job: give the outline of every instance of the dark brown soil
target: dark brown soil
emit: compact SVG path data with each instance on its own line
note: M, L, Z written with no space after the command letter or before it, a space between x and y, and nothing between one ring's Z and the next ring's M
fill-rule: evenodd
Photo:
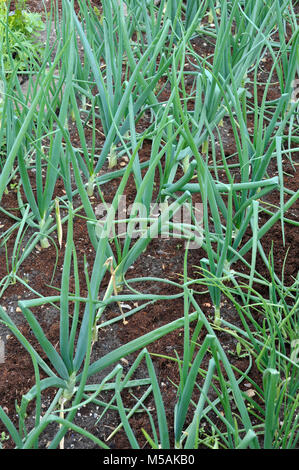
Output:
M120 346L184 315L183 299L156 301L128 319L128 324L116 323L110 328L105 328L94 347L92 361ZM20 404L21 398L35 383L34 371L30 357L17 340L6 328L1 327L0 333L5 342L5 362L0 365L0 404L13 421L17 423L16 403ZM184 255L183 242L178 239L170 240L157 239L152 241L143 255L128 272L126 279L151 276L180 282L183 272ZM175 384L179 384L179 369L177 363L167 358L183 357L183 330L175 330L147 348L152 353L158 355L153 358L163 397L170 429L172 429L176 392ZM56 294L55 286L59 289L65 248L58 250L58 261L54 244L52 243L46 250L35 249L23 263L18 274L37 292L44 296ZM292 283L298 272L299 246L298 227L285 223L285 247L282 242L281 226L278 222L263 238L263 245L266 255L273 249L276 272L280 274L284 263L286 285ZM7 288L0 303L12 317L22 332L36 349L42 353L36 340L18 309L18 300L36 297L23 284L17 283ZM99 424L96 423L100 412L96 405L87 405L74 421L104 441L120 422L117 412L108 412ZM83 266L85 256L92 272L95 253L87 232L86 221L79 213L75 219L74 228L74 239L81 276L80 283L82 296L87 295ZM59 341L59 312L50 306L45 309L35 309L35 313L52 344L57 345ZM243 371L249 366L248 357L240 357L235 354L236 340L224 332L219 332L218 336L233 365ZM177 288L157 282L140 283L133 286L138 290L170 296L178 292ZM145 428L151 435L151 429L147 415L143 413L135 416L131 423L141 446L148 446L140 429ZM298 172L286 158L284 164L284 181L287 188L297 191L299 184ZM198 267L204 254L203 249L189 250L188 261L188 275L195 280L198 276ZM72 432L67 432L64 448L88 448L97 447L92 442ZM199 304L206 316L212 320L214 313L209 295L202 286L197 286ZM12 188L2 199L2 207L18 216L19 212L16 189ZM234 308L227 300L223 299L222 316L228 321L239 326L240 320ZM122 430L106 443L112 448L125 449L131 447L125 434ZM111 202L119 181L115 180L102 187L106 201ZM46 447L57 429L53 424L41 436L40 447ZM128 202L133 202L136 190L132 178L124 191ZM248 376L258 384L262 385L262 373L253 365ZM12 225L12 220L0 212L0 223L2 234ZM141 161L147 160L150 151L151 141L146 141L139 153ZM231 156L235 152L233 140L228 136L224 141L226 154ZM275 191L267 195L267 202L279 208L279 192ZM6 275L5 250L1 247L0 280ZM258 255L256 271L267 278L269 272ZM43 11L42 3L34 0L28 0L27 4L31 11ZM285 216L298 221L299 207L298 202ZM53 395L52 390L47 390L43 397L43 406L46 410ZM115 305L105 312L105 321L119 314ZM123 397L125 405L131 406L136 402L129 390ZM64 186L62 180L58 180L54 196L63 196ZM8 260L11 255L15 239L11 235L7 244ZM207 46L200 41L196 46L198 53L206 54ZM137 354L132 354L123 365L126 371L133 362ZM270 177L277 174L277 168L273 162L268 171ZM28 407L29 417L33 424L34 405ZM147 375L145 367L141 367L138 372L140 378ZM2 445L7 449L14 447L12 441L8 440ZM95 207L101 200L95 193L93 203ZM261 215L260 225L266 222L268 215ZM201 331L198 341L204 338L206 331ZM229 123L224 123L224 131L229 132ZM155 404L151 398L146 402L149 407ZM107 279L100 285L103 291L107 284ZM292 157L298 166L298 153ZM160 97L167 100L167 89ZM74 284L74 278L70 278L70 290ZM108 392L100 397L109 400ZM77 137L75 129L72 136L75 142ZM6 430L0 422L0 432ZM52 238L58 243L55 231ZM31 233L30 229L26 235L27 241ZM66 227L64 227L64 242L66 238ZM101 376L91 378L96 382ZM265 70L271 67L270 58L269 63ZM101 3L93 1L93 6ZM276 97L274 88L272 98ZM269 294L261 289L263 295ZM250 263L250 253L247 258Z

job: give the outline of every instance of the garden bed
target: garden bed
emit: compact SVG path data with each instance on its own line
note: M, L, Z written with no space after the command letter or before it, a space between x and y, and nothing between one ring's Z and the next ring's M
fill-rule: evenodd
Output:
M137 292L166 297L146 305L143 309L128 317L126 325L121 321L108 323L120 315L118 304L113 302L105 310L100 320L109 324L99 330L99 336L92 349L91 363L120 347L184 316L184 296L173 298L182 290L177 286L184 284L185 241L178 238L157 237L152 240L126 273L126 280L141 278L132 285ZM20 300L36 298L36 293L44 297L56 295L61 286L68 226L63 224L63 243L61 248L56 249L59 245L57 231L51 234L49 248L41 248L39 243L19 267L18 276L27 283L31 290L19 282L8 285L0 300L1 305L23 334L47 363L47 357L26 321L18 304ZM238 339L223 327L214 325L215 309L200 269L201 260L206 257L205 249L189 249L187 259L187 276L193 283L188 286L196 291L194 296L204 315L213 327L219 341L235 373L248 410L258 410L252 404L252 398L262 408L263 371L255 362L253 353L242 346L240 351ZM5 362L0 365L0 405L14 423L18 425L18 411L16 405L35 383L36 376L30 355L7 327L0 325L0 335L5 341ZM148 345L147 349L152 357L165 409L169 432L173 437L174 421L174 409L177 402L180 373L177 359L184 356L184 324L182 326ZM297 224L285 222L283 243L281 220L277 221L261 239L264 252L267 257L273 252L275 272L280 278L283 271L284 287L292 286L298 275L299 244L298 240L298 219L299 207L297 200L283 216ZM88 403L80 408L73 421L112 448L127 449L132 447L124 428L113 434L120 422L118 411L111 408L98 423L102 410L100 403ZM79 209L74 216L73 240L77 255L80 295L88 298L85 268L87 262L89 276L92 276L96 251L90 239L85 213L79 193L73 198L73 207ZM32 308L51 345L59 352L60 330L59 310L52 305ZM210 150L206 157L213 169L213 160L221 161L221 146L230 163L238 162L237 149L230 119L226 116L220 129L221 145L215 145L216 155ZM215 435L215 429L226 431L226 427L217 414L210 412L208 420L202 420L199 434L201 439L200 448L222 446L221 439ZM283 156L283 184L289 191L298 192L298 150ZM143 433L142 429L152 436L152 427L147 413L143 411L133 415L130 422L140 448L151 448ZM16 217L21 217L16 184L19 180L17 176L9 185L1 201L1 207ZM242 329L243 323L233 301L222 291L221 300L221 317L237 328ZM70 429L65 435L64 448L96 448L98 444ZM194 52L201 57L207 57L214 52L215 42L202 34L191 41ZM261 64L258 91L260 107L274 58L268 53ZM1 250L0 280L7 275L6 259L10 260L15 246L15 236L11 235ZM123 390L122 397L124 406L131 409L146 390L146 386ZM261 205L274 213L281 205L281 193L278 187L262 198ZM121 183L122 176L101 185L102 196L107 204L111 203ZM39 438L39 448L48 447L58 430L58 423L51 423ZM271 275L261 255L257 253L254 271L271 283ZM140 164L146 163L151 156L152 140L145 139L138 152ZM193 93L194 71L190 57L186 58L185 68L190 74L185 77L187 95ZM248 267L240 260L231 266L236 273L249 276L252 251L245 254ZM132 204L136 197L136 185L132 173L124 190L127 204ZM100 175L125 168L129 161L123 155L111 170L106 162L100 170ZM58 176L51 200L65 197L66 193L63 178ZM120 359L124 375L129 371L140 350ZM74 146L81 144L75 122L69 117L69 136ZM113 364L89 378L88 384L99 384L113 368ZM50 388L42 393L42 410L48 409L56 391ZM280 93L276 84L277 78L273 73L273 85L268 88L267 101L276 100ZM2 233L7 232L15 221L2 211L0 222ZM254 282L252 287L266 300L269 295L269 284ZM170 86L163 87L163 78L159 83L163 92L157 96L160 103L167 103L172 91ZM101 122L97 121L96 148L103 148L105 137ZM154 422L158 427L155 399L151 394L144 403L152 413ZM268 165L265 177L271 179L278 175L277 161L273 158ZM151 125L145 114L135 127L140 136ZM148 378L148 368L142 362L134 375L135 380ZM99 299L103 298L112 276L107 272L100 286ZM28 430L34 427L34 403L30 403L27 413ZM94 210L102 203L101 195L95 190L89 201ZM217 175L211 170L217 181L227 182L227 173L220 167ZM153 199L159 190L161 173L155 171ZM272 216L261 210L258 220L259 228ZM253 237L250 225L242 237L242 247ZM40 3L30 0L26 6L32 11L42 11ZM260 427L262 412L251 415L253 426ZM107 403L112 396L112 392L104 391L96 398ZM192 423L195 408L191 406L186 417L185 427ZM204 326L196 339L197 344L202 344L208 332ZM263 325L264 315L253 309L253 317L258 324ZM92 129L85 127L86 143L92 145ZM24 237L22 247L27 243L35 229L29 228ZM200 366L202 370L208 370L210 357L205 356ZM193 193L192 203L203 203L201 193ZM249 134L254 133L254 117L247 119ZM240 169L236 166L231 173L239 183L241 176ZM71 274L69 292L74 292L77 279ZM11 438L3 442L4 449L15 448ZM157 278L174 282L170 284L154 280L142 281L142 278ZM196 388L191 397L196 404L201 393ZM211 401L217 399L217 393L212 388L208 394ZM125 313L142 304L131 301ZM176 175L176 181L185 174L179 166ZM35 183L35 172L29 173L33 187ZM286 343L286 356L291 354L290 344ZM294 193L284 193L284 203ZM190 335L194 333L195 323L190 323ZM6 433L7 429L0 422L0 431ZM125 285L121 293L129 295L129 291ZM101 2L91 2L93 6L101 7ZM72 174L72 190L77 188ZM65 207L61 213L62 217L68 215ZM189 101L190 109L194 109L194 101ZM80 8L75 1L76 11L80 14ZM294 5L294 10L298 16L298 5ZM27 197L21 187L23 201ZM202 387L204 375L198 380ZM176 446L172 436L170 446ZM219 141L219 134L215 133L215 139ZM293 31L287 30L290 39ZM41 378L47 377L42 370Z

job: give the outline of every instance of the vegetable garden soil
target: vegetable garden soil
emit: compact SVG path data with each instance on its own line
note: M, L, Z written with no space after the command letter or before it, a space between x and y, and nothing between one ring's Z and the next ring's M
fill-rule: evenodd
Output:
M92 352L93 361L122 345L163 325L182 317L184 311L183 298L173 300L163 300L149 305L139 312L129 317L126 325L119 321L101 330ZM0 326L0 334L5 343L5 362L0 365L0 403L14 423L18 423L16 403L20 404L22 396L35 384L34 371L30 357L17 340L4 326ZM160 239L152 241L146 250L127 273L127 279L151 276L181 282L185 252L184 241L177 239ZM169 334L147 347L150 352L159 356L152 356L162 393L170 430L173 425L174 408L176 401L176 386L179 382L179 367L171 358L182 357L183 347L183 328ZM65 249L58 250L58 260L55 247L52 242L47 249L36 248L21 266L19 274L36 292L46 296L55 295L60 284ZM284 263L285 283L290 284L298 272L299 236L298 227L285 223L285 247L282 240L281 226L278 222L261 240L267 256L273 246L276 273L280 274ZM86 429L99 438L105 441L120 422L117 411L110 411L97 423L101 410L96 404L88 404L79 411L74 422ZM18 300L36 297L23 284L17 283L8 287L1 298L1 304L31 343L46 359L18 307ZM83 265L85 254L91 274L95 255L94 249L89 239L83 211L78 212L74 222L74 241L78 258L81 292L82 296L87 295ZM52 344L59 348L59 311L50 306L33 310ZM236 355L236 339L220 329L217 334L232 365L244 372L249 366L249 357ZM292 156L295 166L286 158L284 162L284 180L286 188L298 190L298 153ZM168 284L153 282L139 282L134 288L155 294L172 295L178 292L177 288ZM149 447L140 429L145 428L151 435L151 427L146 413L137 413L130 422L141 446ZM199 305L209 320L213 322L214 312L209 295L203 286L194 284ZM200 259L206 255L201 248L188 251L188 275L193 279L200 279L199 269ZM65 448L92 448L96 446L93 442L70 431L65 435ZM223 298L221 316L231 323L241 326L241 321L232 304ZM224 121L222 132L226 156L234 153L234 142L229 121ZM12 187L2 200L3 208L19 215L16 189ZM131 447L124 432L121 430L106 442L110 448L126 449ZM111 202L118 187L118 180L113 180L102 187L106 202ZM57 425L52 424L41 434L40 447L46 447L57 431ZM128 204L134 201L136 191L134 182L131 177L125 191ZM198 54L207 55L211 45L195 39L194 47ZM253 364L248 373L249 377L262 387L262 374ZM146 161L150 156L151 142L145 141L139 153L140 161ZM7 274L4 246L0 250L0 280ZM119 315L118 306L111 305L104 313L103 322ZM280 207L279 190L267 195L267 203ZM12 225L12 220L1 213L0 230L4 232ZM43 11L42 3L34 0L27 0L27 6L32 11ZM126 406L131 407L137 402L129 389L123 399ZM259 256L255 270L268 278L267 269ZM53 396L52 390L45 390L42 407L46 410ZM126 372L136 357L137 353L125 358L121 362ZM260 67L265 80L273 62L269 59ZM298 221L299 208L298 203L285 216ZM54 197L64 195L63 180L58 180ZM34 427L34 404L28 407L28 419ZM8 260L11 255L15 238L11 236L7 245ZM98 383L109 371L91 377L91 382ZM277 169L274 163L269 166L269 177L277 175ZM146 368L141 365L135 378L145 377ZM99 296L103 295L109 280L107 276L102 284ZM268 99L275 99L276 90L274 85L269 91ZM94 207L101 202L96 192L91 200ZM2 444L5 449L13 448L13 441L7 440ZM74 143L78 137L76 131L69 123ZM154 401L150 396L145 405L153 409ZM138 124L140 132L148 125L145 120ZM167 100L167 87L160 96L161 100ZM260 226L268 220L266 214L260 217ZM110 393L101 393L100 398L107 401ZM243 383L240 388L246 392L249 383ZM74 289L74 279L70 277L70 290ZM25 236L24 243L30 238L30 228ZM127 163L121 159L116 170ZM198 341L204 339L205 331L201 331ZM57 237L53 231L53 239L58 246ZM81 201L75 200L73 206L79 206ZM199 196L194 195L194 201L200 202ZM208 433L209 424L202 423ZM138 391L134 390L134 395L143 392L142 388ZM100 1L90 2L100 7ZM0 432L6 430L0 422ZM64 226L64 243L66 239L66 227ZM101 146L104 142L99 140L96 146ZM110 171L106 166L100 171ZM259 287L261 294L268 295ZM236 269L245 269L242 265ZM250 253L247 259L250 262Z

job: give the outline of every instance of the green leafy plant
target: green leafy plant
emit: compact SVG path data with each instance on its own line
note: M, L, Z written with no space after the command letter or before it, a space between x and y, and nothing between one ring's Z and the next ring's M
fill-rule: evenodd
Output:
M25 0L19 0L16 4L16 9L9 12L10 2L5 0L0 0L0 47L2 59L2 65L6 74L11 74L14 69L23 70L27 70L32 58L38 59L41 45L35 37L38 36L39 32L45 28L40 14L36 13L32 13L27 9Z

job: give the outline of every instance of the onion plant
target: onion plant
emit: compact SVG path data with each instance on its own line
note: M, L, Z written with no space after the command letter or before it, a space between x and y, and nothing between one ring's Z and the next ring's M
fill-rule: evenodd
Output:
M57 422L61 425L50 446L54 448L60 444L67 429L73 429L93 439L101 448L106 445L72 423L79 406L95 399L108 381L114 379L115 398L123 424L133 447L138 447L137 442L132 433L121 398L121 393L144 356L145 357L149 372L149 381L139 380L134 382L134 386L152 384L152 392L158 405L159 415L159 430L161 442L164 448L169 448L169 439L161 395L151 359L146 350L142 351L124 379L122 379L122 367L118 364L96 389L88 399L82 401L83 395L93 389L86 385L87 378L113 364L129 354L142 348L168 333L184 326L187 332L192 321L197 320L196 334L198 335L203 325L207 328L209 333L189 371L185 370L181 393L182 401L178 403L176 437L177 443L180 447L181 433L199 365L210 345L219 374L217 349L224 363L230 378L230 383L235 385L233 392L238 403L245 427L250 432L251 424L238 387L224 353L210 326L197 305L196 312L190 313L186 310L183 317L152 332L140 337L97 360L91 364L90 360L92 344L93 304L98 305L104 302L106 305L117 300L112 298L101 301L91 296L91 286L86 273L89 294L88 298L80 297L78 278L78 269L74 246L72 242L72 217L70 213L67 244L60 295L34 300L20 301L19 305L33 332L37 338L48 359L48 365L17 328L2 307L0 313L2 320L14 333L31 355L35 367L37 383L23 398L19 411L20 426L18 431L0 407L1 418L15 442L17 448L30 448L37 445L39 435L52 421ZM53 302L60 302L60 337L59 354L49 341L32 311L32 307L39 307L49 302ZM90 311L87 336L80 338L75 346L75 337L78 326L79 302L88 303ZM39 394L48 387L57 388L57 393L47 412L41 417ZM32 430L27 430L24 418L28 403L35 398L37 422ZM194 448L196 439L199 408L202 409L201 400L198 406L194 423L191 427L185 448ZM144 294L130 295L119 296L119 300L161 300L161 296ZM70 295L68 286L72 253L74 263L76 284L75 292ZM77 368L75 351L76 347L85 350L83 368ZM203 391L203 397L205 397L216 365L212 360ZM184 288L182 292L171 297L176 298L183 295L189 298L190 294L189 290ZM73 318L70 325L69 302L74 302ZM38 370L40 366L48 377L40 380ZM193 356L194 345L185 343L190 355ZM60 417L55 414L55 408L58 404ZM239 443L238 434L233 431L235 437ZM252 445L256 447L256 442L252 438ZM186 308L190 302L185 302Z
M6 424L17 447L30 448L37 443L38 436L47 425L55 420L52 415L55 405L59 405L61 426L50 447L56 447L61 441L68 428L73 426L72 421L81 403L87 378L113 364L122 358L156 340L160 337L182 326L184 319L179 319L125 345L90 364L90 358L93 342L93 316L94 308L100 306L103 302L107 305L116 299L111 298L101 301L92 295L94 280L90 282L86 271L86 280L89 292L89 298L81 297L75 249L72 240L72 216L70 211L67 243L60 295L24 301L19 304L24 315L48 359L48 364L42 359L40 355L29 343L2 308L0 310L1 319L14 333L32 357L36 372L37 385L23 398L20 410L20 431L18 432L1 407L0 411L2 421ZM31 309L44 305L49 302L58 302L60 314L60 339L59 354L47 338ZM48 414L41 418L39 393L47 387L53 387L57 389L57 394ZM23 422L28 402L37 398L37 411L38 421L34 429L28 433ZM81 301L89 306L89 313L87 336L79 336L78 342L75 342L79 324L79 310ZM71 261L73 257L76 283L74 293L69 293L68 287ZM73 317L70 324L69 306L70 302L74 303ZM40 380L38 370L40 366L46 374L47 378ZM113 378L120 369L117 365L114 371L103 383ZM137 298L141 300L154 299L158 296L144 295ZM118 299L128 301L136 299L133 295ZM72 399L71 409L66 409L66 404ZM95 398L101 390L101 384L93 396ZM191 314L189 320L194 321L197 315ZM77 360L78 356L83 358L83 368L81 369L82 360ZM94 271L98 270L98 264L94 265ZM137 381L136 386L145 383ZM183 294L176 294L174 298L181 296ZM63 416L68 413L65 421Z
M222 329L232 335L238 341L237 345L242 346L248 355L252 356L263 379L263 389L250 378L250 373L246 378L252 391L252 397L247 398L250 404L250 414L257 418L256 432L264 448L295 448L298 438L296 431L298 427L298 418L295 411L298 406L298 306L298 278L288 287L284 285L283 277L274 276L275 272L273 256L273 251L269 258L269 273L271 281L259 277L254 277L255 285L268 289L269 293L268 297L260 293L252 287L250 276L238 273L238 277L242 276L242 281L232 276L233 288L228 286L224 279L210 278L200 282L217 285L224 296L232 302L242 322L242 329L223 319ZM259 313L263 319L262 325L256 320L254 313ZM265 407L260 407L260 400L264 403ZM240 354L237 347L236 355ZM287 421L282 417L288 416Z
M272 190L279 186L282 201L285 190L283 184L282 171L279 172L280 178L267 179L266 174L268 165L273 157L274 149L278 148L276 156L279 168L281 169L281 150L278 144L290 117L295 111L296 104L291 105L284 115L284 110L292 92L290 84L295 75L296 70L294 56L298 40L297 34L294 35L289 54L282 48L285 64L290 63L284 91L287 90L276 103L276 107L270 119L268 126L264 129L267 90L271 79L271 72L265 89L263 105L259 108L255 102L255 113L260 113L260 119L255 121L254 138L252 142L247 129L247 120L243 107L245 102L240 98L247 91L243 89L243 78L253 61L252 50L258 62L263 47L268 46L266 35L261 33L264 27L269 33L272 29L271 10L266 10L263 19L258 14L259 33L250 45L250 49L244 51L244 56L234 56L223 58L223 52L232 48L223 46L230 36L227 32L233 20L236 21L237 2L232 2L230 13L225 3L222 7L224 14L220 21L211 74L204 72L199 75L194 114L191 132L188 123L188 112L179 99L179 91L186 95L184 82L176 77L172 82L177 91L174 103L175 108L174 115L180 117L179 122L185 122L184 131L185 148L181 153L183 157L194 155L197 163L197 173L198 183L189 183L194 176L194 171L189 171L175 184L165 183L165 192L182 191L199 192L203 200L205 236L202 244L207 252L207 259L202 259L202 266L209 269L213 275L221 277L225 272L229 272L231 264L239 259L238 250L241 256L256 246L262 253L262 247L259 241L277 220L274 215L262 229L257 227L258 200ZM226 113L230 118L239 160L241 183L234 183L234 175L230 169L222 147L220 133L218 132L223 163L228 181L227 186L213 177L203 155L198 152L198 145L205 142L206 136L212 137L212 131ZM215 307L215 319L219 322L220 290L211 285L210 291ZM253 228L253 237L239 250L243 236L250 223ZM299 197L297 192L286 205L282 203L281 211L282 229L285 210ZM251 29L254 23L252 18L247 24L247 28ZM217 251L212 248L212 242L217 242ZM201 94L205 89L204 102L201 102ZM211 220L215 229L212 234L210 227ZM222 217L225 221L225 228L221 221ZM213 149L216 141L211 140ZM240 23L241 30L246 26ZM237 62L239 68L234 72ZM253 251L253 267L255 256ZM215 164L212 169L217 170Z
M67 46L67 43L57 55L48 73L43 72L43 77L42 84L38 91L24 119L22 124L15 134L15 139L8 154L0 176L0 194L1 198L6 187L11 178L11 173L15 163L15 159L18 154L18 161L20 174L24 192L29 203L35 220L40 230L41 234L44 234L45 227L49 225L49 210L51 199L55 186L57 175L57 168L60 153L59 134L56 134L53 151L47 170L47 174L45 188L43 188L41 168L41 160L40 155L37 151L36 163L37 193L37 201L35 198L29 178L26 162L26 155L23 143L27 132L35 113L36 108L41 99L42 95L46 92L50 84L56 66ZM68 104L68 94L66 93L63 107L61 111L61 116L65 122ZM46 236L42 242L47 247ZM43 111L41 107L40 113Z
M22 246L25 235L28 228L28 216L30 207L27 204L24 214L20 223L16 223L14 228L6 235L1 236L2 240L1 241L0 247L5 250L6 263L7 269L7 275L1 279L0 284L1 289L0 292L0 296L1 298L7 287L11 284L15 284L18 279L23 283L27 281L22 280L18 274L20 267L23 262L30 254L36 245L40 237L38 233L33 234L29 239L24 248ZM15 240L13 251L10 259L8 258L7 247L7 240L11 237L13 232L17 227L18 229L17 234Z

